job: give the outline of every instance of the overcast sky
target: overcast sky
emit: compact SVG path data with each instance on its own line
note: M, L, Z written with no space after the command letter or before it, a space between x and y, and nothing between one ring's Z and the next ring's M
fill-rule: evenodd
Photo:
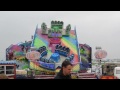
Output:
M98 46L102 47L103 50L107 51L108 55L107 55L106 59L120 59L120 40L119 42L120 36L120 11L0 11L0 54L0 60L3 59L5 59L5 49L12 44L17 44L17 43L31 40L31 35L34 35L35 30L37 23L39 27L41 26L42 22L45 22L49 28L51 20L59 20L64 22L64 28L69 24L71 24L73 30L76 25L76 27L79 43L83 44L85 43L91 46L92 48L92 57L94 60L95 47Z

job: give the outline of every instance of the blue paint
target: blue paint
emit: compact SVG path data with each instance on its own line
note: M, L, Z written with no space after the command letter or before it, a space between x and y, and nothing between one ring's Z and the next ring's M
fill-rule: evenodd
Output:
M53 53L50 58L51 59L58 63L60 59L60 55L57 53Z

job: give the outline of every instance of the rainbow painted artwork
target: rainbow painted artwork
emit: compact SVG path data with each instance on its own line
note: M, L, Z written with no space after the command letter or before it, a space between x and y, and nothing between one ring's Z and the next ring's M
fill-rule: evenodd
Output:
M71 26L69 23L66 27L62 27L64 26L64 22L62 21L51 21L51 26L49 27L44 23L42 23L40 29L37 24L36 29L31 41L23 43L19 43L14 45L9 46L6 50L6 59L9 60L16 60L21 64L18 66L26 67L23 65L27 60L27 64L30 64L25 68L28 68L40 71L51 73L57 72L60 70L62 62L65 60L69 60L73 65L73 69L72 70L73 72L77 72L80 71L80 49L79 44L77 38L76 27L73 31L71 28ZM33 51L41 53L36 55L36 54L29 54ZM33 55L32 56L33 59L31 61L28 57L29 55ZM40 58L38 59L34 59L34 57ZM22 62L22 65L21 63L19 62ZM38 56L39 55L41 56Z
M76 30L71 30L70 25L69 25L65 28L67 29L59 28L60 25L62 28L63 23L62 21L62 26L59 21L58 23L57 20L55 23L54 21L54 25L52 21L50 26L54 28L49 28L45 27L43 28L47 28L43 30L42 26L41 24L41 28L36 27L36 29L33 40L32 47L36 47L38 49L43 46L45 46L47 50L47 54L44 57L44 59L47 59L46 61L52 59L49 57L51 57L54 52L55 54L56 48L56 46L59 45L61 46L60 51L57 52L62 52L63 54L58 53L60 54L60 58L59 62L55 62L55 71L59 71L59 69L58 67L62 66L61 65L62 61L66 60L70 55L74 55L74 57L72 61L70 62L72 62L74 66L73 67L73 71L79 71L80 69L80 65L79 67L80 63L79 65L80 60L79 47L77 39ZM40 64L42 63L36 63L31 61L30 64L30 68L40 70L45 70L45 68L41 65ZM65 48L69 49L69 53L68 55L64 55L65 49L63 50L61 49ZM48 68L46 68L46 70L51 70ZM51 44L51 40L53 40L52 42ZM44 60L42 61L46 62ZM45 23L44 24L46 27ZM62 37L59 37L60 36Z

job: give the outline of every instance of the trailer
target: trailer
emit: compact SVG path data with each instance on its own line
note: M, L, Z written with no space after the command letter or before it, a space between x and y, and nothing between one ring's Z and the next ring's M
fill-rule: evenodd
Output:
M118 79L118 77L120 73L116 72L118 73L115 72L118 71L118 67L119 68L120 68L120 65L119 63L104 63L106 64L102 65L102 74L100 78L101 79ZM119 69L119 72L120 70L120 69Z

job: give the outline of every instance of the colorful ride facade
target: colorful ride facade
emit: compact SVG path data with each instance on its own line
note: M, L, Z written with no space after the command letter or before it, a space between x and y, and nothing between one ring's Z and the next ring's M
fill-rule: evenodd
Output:
M61 63L65 60L69 60L73 65L73 69L72 70L73 72L77 72L80 71L80 64L81 60L80 55L80 47L77 38L76 28L73 30L71 30L71 26L72 25L68 24L65 29L63 26L64 26L64 22L62 21L51 21L51 26L49 29L46 24L47 23L42 23L41 26L41 28L38 28L38 24L36 27L35 33L33 37L33 40L28 42L18 44L9 46L6 50L6 59L9 60L16 60L21 61L19 60L24 60L28 61L28 67L31 69L37 70L45 72L57 72L59 71L61 67ZM39 53L40 54L36 54L32 52L34 51ZM38 57L35 59L30 59L34 57ZM30 58L27 58L28 56ZM26 56L27 54L27 57Z
M80 65L81 71L84 70L88 69L86 68L91 68L92 66L92 49L89 45L85 44L79 44L80 48L80 56L81 60Z

